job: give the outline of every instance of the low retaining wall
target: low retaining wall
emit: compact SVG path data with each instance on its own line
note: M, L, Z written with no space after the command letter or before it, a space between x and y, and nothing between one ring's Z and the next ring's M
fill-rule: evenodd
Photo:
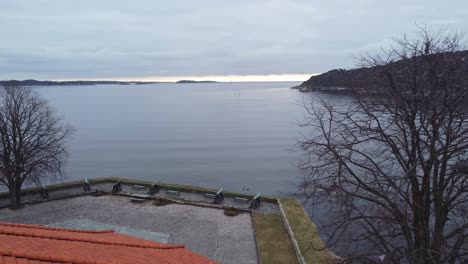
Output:
M146 195L140 195L138 194L136 195L132 193L127 193L121 192L116 194L112 194L111 192L104 190L97 190L98 193L101 193L107 195L114 195L128 197L133 198L137 198L152 201L160 200L162 201L166 201L172 204L188 205L201 207L208 208L218 209L223 210L227 210L232 209L230 206L226 206L221 204L214 204L198 202L180 199L174 199L166 197L157 197ZM241 213L250 213L251 211L250 209L236 208L233 209L235 210Z
M287 218L286 214L283 208L281 201L277 198L277 203L279 208L281 217L283 220L284 225L287 231L294 248L298 261L301 264L307 264L302 254L296 239L294 235L294 233Z
M174 184L171 184L159 182L160 187L164 189L171 189L186 192L196 193L203 194L209 192L215 193L219 190L214 189L194 186ZM153 184L158 183L156 182L145 181L130 179L108 178L104 178L111 182L115 182L121 180L122 184L130 184L128 185L136 184L143 185L147 187L151 186ZM231 192L225 190L223 193L225 197L232 197L253 198L256 194L245 194L241 193ZM266 195L261 195L261 200L272 203L276 203L277 197ZM91 183L95 182L92 179Z
M47 185L45 186L49 191L65 189L69 188L80 187L83 185L84 181L70 181L72 182L68 182L56 184ZM21 191L22 194L30 194L37 193L41 191L42 187L34 187L30 188L26 188ZM96 183L103 183L110 182L112 181L108 178L96 178L89 182ZM0 198L5 198L9 197L9 192L0 192Z
M185 192L198 193L202 194L207 192L211 192L215 193L217 190L213 189L194 186L172 184L157 182L145 181L133 179L110 177L102 178L88 179L91 184L104 183L114 183L120 180L122 184L131 185L144 185L146 188L154 184L158 183L162 189L172 189ZM81 187L85 181L72 181L68 182L57 184L46 185L45 187L50 191L63 189L77 187ZM255 196L255 194L245 194L225 191L224 194L225 197L236 197L251 198ZM22 190L22 194L38 193L43 187L34 187L32 188L26 188ZM262 195L261 198L264 201L272 203L276 203L277 197L270 196L266 195ZM9 192L0 192L0 198L5 198L9 197Z

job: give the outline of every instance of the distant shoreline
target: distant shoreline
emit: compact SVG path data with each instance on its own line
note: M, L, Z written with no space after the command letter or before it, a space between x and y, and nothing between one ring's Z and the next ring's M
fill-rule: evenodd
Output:
M150 82L130 81L126 82L122 81L42 81L30 79L28 80L12 80L0 81L0 85L7 85L30 86L68 86L91 85L101 85L105 84L124 85L135 85L154 84L160 82Z
M31 79L26 80L10 80L0 81L0 85L11 85L13 84L19 86L70 86L93 85L141 85L161 83L174 83L183 84L204 83L218 83L215 81L210 81L208 80L204 81L186 80L182 80L175 82L155 82L133 81L46 81L42 81Z
M178 83L187 84L194 83L219 83L216 81L204 80L200 81L190 80L182 80L175 82Z
M102 85L135 85L158 84L195 84L200 83L200 84L223 83L248 83L271 82L282 82L287 83L298 82L300 81L237 81L225 82L206 80L199 81L191 80L180 80L175 82L163 81L154 81L150 82L142 81L82 81L49 81L47 80L43 81L31 79L25 80L0 80L0 86L9 85L13 84L17 86L79 86Z

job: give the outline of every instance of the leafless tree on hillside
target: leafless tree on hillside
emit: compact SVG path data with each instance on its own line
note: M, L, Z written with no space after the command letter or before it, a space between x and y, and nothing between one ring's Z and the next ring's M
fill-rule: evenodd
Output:
M413 39L403 37L382 56L363 58L364 66L371 67L373 73L366 86L355 95L355 104L346 107L326 104L308 106L308 118L303 125L309 132L307 137L298 143L298 147L306 153L306 158L300 165L304 173L304 180L301 188L311 203L318 205L329 204L331 209L327 212L329 244L343 239L350 249L344 257L350 262L369 263L379 262L390 263L466 263L468 256L468 59L468 52L463 52L462 35L445 31L435 34L422 29L420 35Z

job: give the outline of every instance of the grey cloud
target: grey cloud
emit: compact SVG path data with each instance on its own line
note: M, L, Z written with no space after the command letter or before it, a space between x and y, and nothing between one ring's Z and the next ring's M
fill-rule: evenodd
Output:
M401 0L385 1L364 0L346 1L292 1L282 0L232 1L190 0L169 1L63 0L2 0L0 4L0 27L2 39L0 43L0 79L19 78L57 79L64 78L111 78L139 76L251 74L308 73L322 72L332 68L354 66L354 57L367 51L376 52L392 38L415 31L415 23L425 24L436 29L444 25L462 31L468 29L468 3L464 0L432 1L405 1Z

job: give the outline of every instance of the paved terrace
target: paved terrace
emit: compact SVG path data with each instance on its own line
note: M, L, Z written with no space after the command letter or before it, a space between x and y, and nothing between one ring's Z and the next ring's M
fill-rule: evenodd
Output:
M213 198L204 194L209 191L200 189L195 190L180 188L173 186L163 186L157 194L150 196L146 195L148 188L134 188L132 183L127 182L122 185L122 191L117 195L110 195L115 180L108 180L91 182L91 192L83 192L82 183L74 183L48 187L49 199L43 199L37 190L26 191L22 200L27 204L26 208L14 211L6 208L9 204L9 198L5 195L0 195L0 214L0 221L33 224L39 224L59 227L85 229L113 229L117 232L152 240L175 244L184 244L187 248L221 263L240 263L251 264L258 263L257 247L254 227L248 202L240 202L234 198L237 194L225 194L225 199L221 205L213 205ZM264 199L259 209L254 210L259 213L279 214L279 210L274 200ZM239 208L241 213L235 216L225 216L223 208ZM156 206L152 203L159 199L173 203L161 206ZM146 200L139 203L131 203L135 196ZM176 195L166 192L167 189L180 191Z
M151 235L166 238L166 242L174 244L183 244L189 249L216 261L220 263L258 263L254 232L252 226L251 214L243 213L233 217L225 216L222 210L211 208L196 207L189 205L172 204L164 206L155 206L148 202L140 204L132 204L129 198L121 196L82 196L74 198L58 200L30 205L23 209L15 211L8 209L0 209L0 221L7 222L47 225L57 227L88 229L106 229L110 227L129 235L140 236L146 234L143 238L152 239Z

